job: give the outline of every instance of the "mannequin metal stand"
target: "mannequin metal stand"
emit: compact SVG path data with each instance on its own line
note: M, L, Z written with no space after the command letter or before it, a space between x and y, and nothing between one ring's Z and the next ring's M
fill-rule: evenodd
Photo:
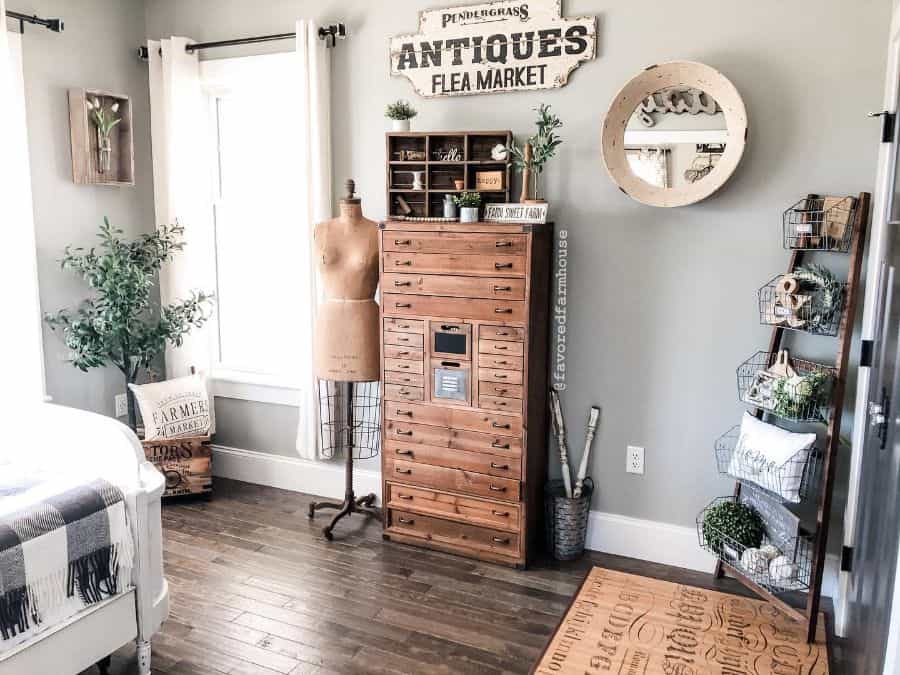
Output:
M347 405L346 412L347 416L344 430L346 434L346 442L344 450L346 455L345 472L345 495L343 503L327 502L310 502L308 514L309 519L314 518L316 511L322 509L338 509L338 513L333 518L329 524L322 529L323 535L329 540L333 539L333 529L340 519L355 512L377 517L378 513L373 507L377 495L372 493L357 498L353 488L354 415L353 404L354 382L346 382L346 397Z

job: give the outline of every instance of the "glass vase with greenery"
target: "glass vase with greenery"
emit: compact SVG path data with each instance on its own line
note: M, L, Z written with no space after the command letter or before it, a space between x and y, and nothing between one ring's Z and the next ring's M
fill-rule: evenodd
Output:
M66 246L60 267L76 272L95 293L75 309L63 309L44 316L51 329L61 329L73 365L82 371L112 365L121 371L127 383L136 383L142 372L150 369L155 359L163 354L167 343L179 348L192 328L201 326L210 318L214 294L200 290L192 292L189 298L161 307L153 298L161 266L183 248L183 227L177 224L162 226L151 234L144 234L132 241L123 239L121 230L114 228L105 217L98 234L100 246L89 250ZM126 386L129 427L136 430L136 412L132 391Z
M541 179L545 164L556 154L556 150L563 140L555 133L563 124L559 117L551 112L551 105L542 104L534 109L538 114L536 122L536 131L520 148L513 139L507 149L514 165L522 174L523 185L528 189L523 190L523 196L532 201L543 201L543 193L541 183Z

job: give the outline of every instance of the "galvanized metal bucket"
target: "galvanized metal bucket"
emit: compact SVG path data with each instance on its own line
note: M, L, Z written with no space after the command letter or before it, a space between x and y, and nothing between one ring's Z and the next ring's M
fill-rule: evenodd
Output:
M577 559L583 554L592 493L594 487L592 479L585 478L582 494L579 498L566 498L563 480L549 481L545 487L545 503L547 542L548 551L555 559L563 561Z

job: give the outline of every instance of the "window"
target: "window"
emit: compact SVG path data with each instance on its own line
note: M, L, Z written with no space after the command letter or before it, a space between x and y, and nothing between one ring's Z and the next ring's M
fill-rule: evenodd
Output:
M259 392L259 386L296 390L300 350L309 349L308 327L302 326L302 314L292 310L292 298L307 298L308 270L300 266L307 263L298 253L307 226L298 219L295 196L297 186L306 179L296 161L297 138L291 133L298 105L296 88L289 85L296 74L292 53L202 62L203 78L208 96L213 139L211 164L217 188L214 209L217 306L213 373L217 394L256 400L271 400Z

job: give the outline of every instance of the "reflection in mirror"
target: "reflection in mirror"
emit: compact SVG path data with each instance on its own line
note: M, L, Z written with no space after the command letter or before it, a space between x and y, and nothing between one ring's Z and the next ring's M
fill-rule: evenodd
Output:
M646 98L636 107L626 127L624 141L628 164L632 173L646 183L661 188L678 188L704 180L711 173L724 152L728 134L725 117L715 99L701 90L681 86L661 89Z

